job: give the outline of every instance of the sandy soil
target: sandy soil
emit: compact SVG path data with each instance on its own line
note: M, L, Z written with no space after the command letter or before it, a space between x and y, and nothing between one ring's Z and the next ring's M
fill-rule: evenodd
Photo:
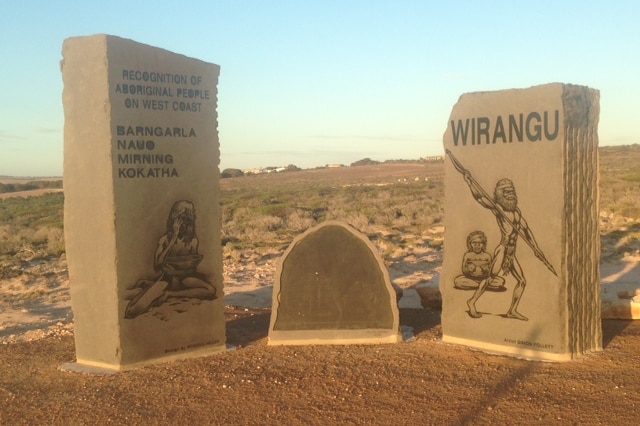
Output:
M13 192L5 193L0 193L0 199L3 199L15 197L26 197L37 196L53 192L62 192L64 189L49 188L51 189L44 189L24 191ZM31 181L46 180L60 180L60 177L52 178L20 178L4 177L0 177L0 183L7 184L23 184L27 183Z
M73 337L68 335L51 335L43 339L0 346L0 404L0 424L253 424L258 425L395 424L633 424L640 404L640 322L604 320L605 351L577 361L562 364L533 362L488 354L441 343L438 312L416 309L401 309L401 323L413 329L414 338L395 345L299 347L266 347L269 310L228 308L226 312L228 340L236 348L214 356L164 364L107 376L95 376L59 371L58 366L74 358Z
M256 254L247 253L242 262L225 259L224 270L228 351L213 356L163 364L111 375L99 376L60 371L60 365L74 361L73 323L65 258L22 262L3 272L7 278L0 281L0 424L131 424L235 424L276 425L377 424L382 425L423 424L561 424L635 424L640 400L640 321L603 319L604 351L567 363L534 362L490 354L441 342L440 312L422 309L414 286L437 282L442 260L440 251L424 247L394 254L388 264L392 281L406 291L399 305L405 342L393 345L278 347L267 347L271 286L280 252ZM635 288L640 282L640 255L636 252L603 262L602 284L616 295L621 284ZM430 233L441 233L443 229L431 229Z
M42 189L38 190L21 191L9 193L4 193L0 194L0 199L12 198L15 197L26 197L39 196L48 193L58 192L62 192L64 189Z
M442 343L439 312L409 307L400 309L405 342L392 345L349 346L267 347L271 283L277 257L268 255L228 268L225 277L227 288L227 337L230 350L213 356L163 364L106 376L94 376L60 371L60 365L74 360L73 328L65 258L22 265L24 273L0 282L0 405L0 424L167 424L171 423L279 425L283 423L313 425L338 424L562 424L621 424L634 422L640 403L640 321L603 320L605 351L568 363L543 363L498 356ZM406 288L437 276L440 260L437 252L424 252L391 264L391 275ZM630 281L640 268L614 264L602 268ZM410 299L400 306L417 306Z

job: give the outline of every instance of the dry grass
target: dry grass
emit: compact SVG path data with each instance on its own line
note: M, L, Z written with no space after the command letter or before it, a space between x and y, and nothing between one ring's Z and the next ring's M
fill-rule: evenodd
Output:
M428 231L439 225L443 218L443 161L389 163L354 167L330 168L226 179L221 180L222 232L225 258L242 258L244 250L258 254L282 252L295 236L325 220L342 219L363 232L377 245L382 255L388 259L399 249L406 249L421 244L438 249L444 245L440 234ZM51 193L34 197L0 199L0 278L6 277L21 262L57 258L64 253L62 222L63 193ZM620 256L640 250L640 145L600 148L601 176L601 226L603 257Z
M5 277L8 270L15 270L11 266L19 262L53 258L61 256L64 252L63 219L63 194L60 192L25 198L21 197L0 199L0 278Z
M387 163L386 164L330 169L318 169L295 172L225 179L221 183L221 191L223 218L223 240L226 258L233 257L233 250L243 250L260 254L276 250L282 252L297 235L325 220L338 219L345 221L370 237L383 254L391 254L399 245L405 245L403 235L420 235L432 226L441 222L443 213L443 162Z

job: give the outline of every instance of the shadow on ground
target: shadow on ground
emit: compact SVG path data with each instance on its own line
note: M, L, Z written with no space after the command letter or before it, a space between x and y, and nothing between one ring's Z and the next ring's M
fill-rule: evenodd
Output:
M271 309L250 309L234 306L227 306L225 312L227 319L227 343L239 348L261 343L267 339L269 328ZM400 309L400 322L401 326L407 326L412 328L415 336L431 338L437 338L441 337L440 326L440 312L421 309Z
M633 322L633 320L614 320L611 319L602 321L603 347L605 349L609 346L614 338L622 334L626 328L630 326Z

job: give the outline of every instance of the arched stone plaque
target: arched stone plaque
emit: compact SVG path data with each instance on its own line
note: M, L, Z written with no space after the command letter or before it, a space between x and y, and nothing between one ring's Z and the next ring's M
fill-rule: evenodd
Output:
M396 300L396 294L391 284L386 267L368 238L345 223L338 221L327 221L307 231L295 239L282 257L277 270L269 335L269 345L307 344L395 343L401 340L399 333L399 316Z

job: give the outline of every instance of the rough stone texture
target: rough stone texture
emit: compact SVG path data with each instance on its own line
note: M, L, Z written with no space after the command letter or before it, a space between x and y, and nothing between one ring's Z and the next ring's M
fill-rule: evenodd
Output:
M438 282L433 283L428 283L419 285L415 289L420 298L420 304L423 309L432 310L442 310L442 297L439 288Z
M87 366L118 370L167 359L181 358L224 350L225 335L220 238L219 177L219 146L217 130L217 96L218 66L114 36L97 35L67 39L63 47L62 73L64 82L65 138L64 173L65 207L65 239L74 316L77 364Z
M640 319L640 284L636 283L603 283L602 290L602 319Z
M366 237L345 223L338 221L327 221L297 237L284 254L277 270L269 335L269 344L391 343L399 341L399 317L397 304L398 296L390 281L388 273L375 248Z
M447 158L445 165L445 253L440 287L443 300L442 324L444 341L533 359L568 360L602 348L599 262L597 129L599 113L599 92L585 87L556 83L524 89L463 94L451 113L444 139Z

